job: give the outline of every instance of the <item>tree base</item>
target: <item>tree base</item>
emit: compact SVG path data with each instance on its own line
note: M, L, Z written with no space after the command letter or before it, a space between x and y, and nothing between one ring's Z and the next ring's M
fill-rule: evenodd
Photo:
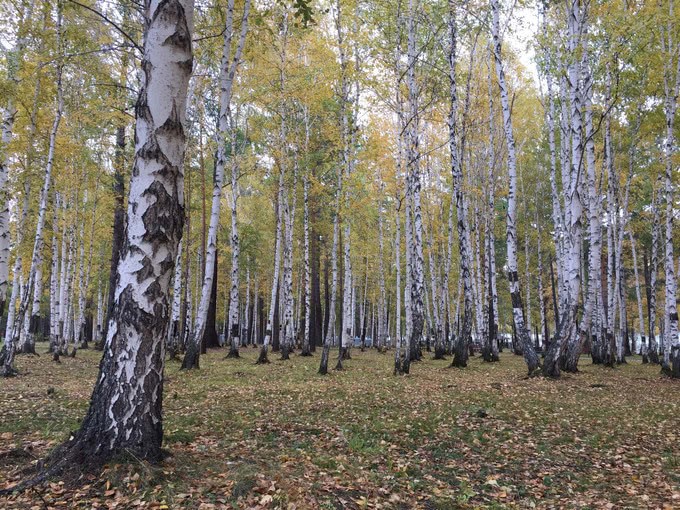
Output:
M436 360L442 360L446 359L446 350L443 344L442 344L438 342L435 346L433 359Z
M200 368L199 363L199 356L198 352L187 352L184 357L180 370L191 370Z
M529 370L528 373L527 378L533 378L538 377L542 375L542 368L540 365L533 369L534 370Z
M484 362L491 363L499 362L501 360L500 359L497 353L492 353L494 352L482 350L482 358Z
M468 362L469 358L469 351L468 346L469 342L461 339L454 349L453 359L449 367L463 368L467 367Z
M260 354L255 364L269 364L270 362L267 355L267 349L263 347L262 347L260 351Z
M8 378L17 376L20 373L16 369L10 366L3 366L0 370L0 377Z
M450 362L449 368L466 368L467 366L467 362L466 360L462 360L458 357L454 356L454 358L451 363Z
M241 358L240 357L240 355L238 349L234 349L232 348L225 357L225 359Z
M543 375L547 378L556 379L560 378L561 373L558 360L553 360L551 356L546 356L542 371Z
M671 352L671 370L670 377L676 379L680 379L680 346L673 346Z
M25 343L21 348L17 349L16 354L25 354L30 355L39 356L35 349L35 344L33 344Z
M394 368L393 375L399 375L403 374L402 365L401 361L399 358L395 358Z
M141 460L155 464L169 456L168 452L159 448L150 447L146 444L135 448L128 446L123 446L113 449L99 448L100 453L94 453L101 444L92 436L79 431L75 438L62 444L52 451L45 460L40 462L34 467L24 470L24 474L34 472L34 476L23 481L11 488L0 490L0 496L22 492L57 477L68 486L82 484L84 475L99 474L107 464L128 464L138 466Z
M322 350L322 355L319 369L318 373L321 375L328 375L328 361L330 350L330 345L326 344Z

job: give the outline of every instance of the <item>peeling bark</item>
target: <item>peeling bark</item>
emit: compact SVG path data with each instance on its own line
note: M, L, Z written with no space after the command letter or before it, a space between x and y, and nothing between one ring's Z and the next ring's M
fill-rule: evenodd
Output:
M142 460L157 461L161 459L163 373L166 335L169 321L169 289L183 227L183 163L184 159L186 94L192 67L193 2L189 0L166 0L156 3L147 2L144 30L144 51L142 63L142 84L136 110L136 147L128 204L125 242L119 265L114 307L104 348L104 354L88 411L78 431L47 458L47 467L38 480L67 469L85 469L127 452Z

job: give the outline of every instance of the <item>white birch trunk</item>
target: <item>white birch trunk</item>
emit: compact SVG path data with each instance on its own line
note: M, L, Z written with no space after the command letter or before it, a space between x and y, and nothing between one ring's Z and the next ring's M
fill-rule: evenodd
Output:
M245 303L243 327L242 332L243 342L246 346L250 339L250 322L251 292L251 284L250 269L249 264L246 268L246 303Z
M401 230L400 213L401 199L399 199L397 208L395 212L395 254L396 276L396 296L395 319L395 362L394 371L395 375L401 372L402 329L401 324L401 298L402 294L401 283Z
M284 192L283 209L285 231L283 253L283 274L282 297L281 303L282 307L283 327L283 336L281 339L281 349L282 359L289 359L289 355L293 345L294 339L294 306L293 283L293 253L294 221L296 205L297 177L298 170L297 165L297 158L295 158L293 183L290 192ZM285 137L282 133L282 144L285 143Z
M259 278L257 272L254 276L255 281L254 288L254 297L253 315L252 338L252 345L257 346L259 339L260 332L259 319Z
M485 361L494 362L499 360L498 351L498 334L499 320L496 266L495 241L495 162L496 155L495 146L495 124L491 64L491 49L490 46L487 61L488 70L489 126L488 166L487 179L487 220L486 229L487 251L487 259L489 274L489 305L492 309L489 319L488 331L490 335L485 339L486 347L482 353Z
M29 307L29 300L34 302L35 298L31 300L34 291L40 292L37 298L39 308L39 303L42 292L42 282L36 285L37 278L42 279L43 249L43 233L47 208L52 180L52 173L57 134L64 108L62 78L62 65L61 60L56 69L56 111L49 137L49 144L43 185L41 191L35 237L28 278L15 321L12 337L6 337L3 349L4 355L0 356L2 364L2 375L11 376L16 372L13 367L14 354L19 340L20 326L26 319ZM26 344L21 347L23 352L36 353L32 334L25 337ZM61 12L59 8L57 20L57 44L58 50L61 56L61 27L62 21Z
M58 353L57 345L59 333L59 311L60 307L59 298L59 246L58 242L59 222L59 212L61 205L61 196L57 191L55 198L53 207L52 244L52 253L50 283L50 340L49 338L50 352Z
M513 318L518 337L521 343L529 374L534 374L539 367L539 361L527 332L522 304L518 273L517 250L516 213L517 172L516 165L515 145L507 86L501 56L500 23L499 0L491 0L491 5L493 20L492 29L495 65L500 93L507 150L509 181L507 220L506 224L507 246L507 264L513 312Z
M664 196L666 207L664 254L665 288L665 303L662 370L674 378L680 378L680 340L678 336L678 316L676 300L677 288L677 281L675 275L673 236L674 211L672 174L674 170L673 163L675 137L674 132L674 125L680 86L680 47L673 41L674 19L674 1L670 0L668 23L665 30L661 29L661 48L664 55L664 109L666 124L666 130L664 144L665 174Z
M303 177L303 197L304 207L303 218L304 240L304 309L305 311L303 328L304 332L301 356L307 356L311 355L310 348L311 307L311 276L310 253L310 233L309 210L309 175L307 170ZM308 132L308 121L307 123L307 134Z
M384 230L382 208L381 202L378 206L378 220L379 248L378 259L379 299L379 307L378 311L379 323L379 331L378 346L382 349L387 347L386 343L387 329L386 325L387 317L387 303L384 264ZM384 187L381 175L380 194L381 198Z
M10 213L9 209L11 197L7 188L11 155L8 148L14 134L14 123L18 112L12 92L7 95L7 103L3 109L0 127L0 316L4 313L8 288L10 251ZM12 86L19 86L19 72L22 66L25 50L30 40L30 24L33 18L34 0L22 5L16 25L18 29L16 43L6 54L8 81ZM38 78L35 90L38 90L40 80ZM29 146L29 150L34 149Z
M469 239L467 212L463 190L463 176L458 142L457 123L457 87L455 66L457 57L457 33L455 5L452 0L449 0L449 15L448 22L449 46L448 59L449 67L450 107L448 119L449 143L453 184L453 195L456 204L460 267L460 276L463 287L463 298L464 306L462 327L455 344L452 366L463 367L467 366L468 356L468 346L471 340L472 321L474 292L472 271L472 257L469 250L471 246Z
M588 262L588 287L583 316L580 325L581 335L590 335L592 360L596 363L601 363L601 345L604 340L600 330L591 328L594 316L600 323L601 313L598 308L598 297L602 295L601 265L602 243L602 232L601 223L602 209L600 193L597 187L595 166L596 162L595 151L592 96L593 92L593 85L588 56L587 52L584 57L585 78L584 83L585 131L586 141L585 145L586 161L586 191L588 222L588 239L589 243ZM586 53L587 48L583 48Z
M171 308L171 315L167 341L169 357L172 359L176 358L179 350L179 345L181 333L180 328L181 305L182 285L182 271L183 267L182 263L183 241L180 241L177 251L177 256L175 262L175 268L173 278L173 298Z
M331 293L328 314L328 325L324 335L324 342L319 371L321 375L327 374L328 368L328 359L331 344L335 342L336 330L336 309L338 274L338 263L337 256L339 241L339 235L340 197L342 193L342 169L338 168L337 173L336 200L333 227L333 241L331 255L331 269L332 273L331 284Z
M234 35L233 21L234 13L234 0L229 0L227 8L227 16L225 26L223 50L219 76L220 96L220 109L217 129L219 141L212 197L211 215L210 220L204 269L204 275L193 333L193 340L187 344L187 351L182 365L183 369L199 368L200 344L204 336L213 283L216 254L217 232L219 224L222 190L225 169L228 159L226 141L229 135L230 124L232 91L235 74L239 65L248 27L248 19L250 0L245 1L243 15L241 19L241 30L235 51L232 59L232 39ZM234 157L233 146L231 157Z
M193 4L190 0L146 3L141 88L136 110L135 158L128 200L126 236L119 266L113 313L104 347L104 355L88 411L81 426L57 457L56 465L66 465L79 458L106 460L125 451L141 460L158 461L161 457L162 427L162 401L165 342L169 320L169 288L183 226L183 165L184 159L186 95L192 66Z
M640 283L636 245L632 230L628 231L631 247L633 262L636 296L638 312L638 324L637 333L640 338L640 352L643 356L645 363L647 360L646 343L645 334L646 334L643 309L643 304ZM633 347L634 352L636 351Z
M9 302L8 313L5 334L5 340L7 344L7 339L14 338L16 322L15 320L17 309L17 302L19 299L22 286L22 282L23 262L21 254L17 253L13 267L13 276L11 296ZM23 227L27 216L29 203L29 195L30 191L28 179L25 183L23 203L21 215L17 227L17 233L16 246L19 247L23 240L24 231Z
M284 174L281 172L279 176L279 180L277 196L277 217L274 262L274 267L269 309L263 342L257 364L269 363L268 356L268 348L272 338L277 293L279 289L279 279L281 252L282 236L283 204L283 196Z
M231 132L231 144L232 150L231 173L231 255L232 259L230 285L228 320L229 328L225 337L225 342L228 337L230 344L230 350L227 357L239 357L239 320L238 320L240 285L239 263L240 253L240 243L238 231L237 211L237 207L239 195L238 188L238 178L239 166L236 162L235 156L236 138L236 126L232 125Z

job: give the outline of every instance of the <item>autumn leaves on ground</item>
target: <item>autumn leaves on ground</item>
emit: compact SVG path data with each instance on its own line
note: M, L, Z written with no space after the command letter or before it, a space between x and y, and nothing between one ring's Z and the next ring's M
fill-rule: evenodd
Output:
M476 356L466 370L448 368L448 362L428 360L415 364L409 377L391 375L391 355L355 350L344 371L321 377L316 374L318 358L295 357L266 366L255 365L256 350L243 348L240 360L225 360L222 350L204 356L200 372L179 372L179 364L169 362L165 387L165 445L170 455L159 467L129 460L107 467L102 475L72 486L57 482L0 501L1 508L330 508L668 508L680 508L680 452L677 448L680 385L659 375L657 366L641 365L638 358L615 370L591 365L584 356L579 375L565 375L561 380L525 379L523 360L506 352L497 364L485 364ZM85 410L97 369L99 353L81 350L76 358L53 364L48 356L18 358L19 377L0 381L0 487L14 484L24 470L75 430Z

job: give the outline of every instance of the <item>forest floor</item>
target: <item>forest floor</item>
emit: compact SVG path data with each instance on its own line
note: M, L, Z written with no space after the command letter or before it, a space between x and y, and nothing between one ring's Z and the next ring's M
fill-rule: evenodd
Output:
M660 377L658 367L641 364L638 357L616 370L594 366L583 356L579 374L563 376L561 380L525 379L523 359L504 352L500 363L485 364L476 356L466 370L448 368L448 362L428 359L413 365L409 377L392 376L392 354L353 351L344 371L317 376L319 356L278 361L275 353L269 366L255 365L256 351L247 347L239 360L224 360L225 352L218 349L201 358L201 371L181 373L177 362L167 363L165 390L165 445L171 456L157 467L135 461L107 466L101 476L92 476L76 488L56 481L25 493L0 500L0 508L193 508L374 509L557 508L680 508L680 383ZM97 371L100 353L80 350L77 357L55 365L48 355L18 358L19 377L0 380L0 488L17 483L20 468L32 464L75 430L85 411Z

